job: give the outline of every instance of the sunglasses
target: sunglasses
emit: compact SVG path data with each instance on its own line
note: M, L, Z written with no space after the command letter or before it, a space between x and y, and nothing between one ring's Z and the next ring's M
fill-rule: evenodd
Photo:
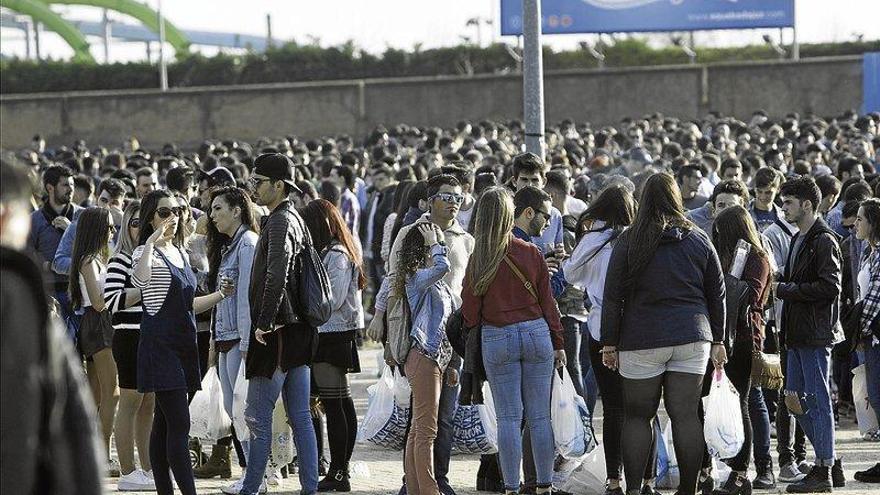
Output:
M549 222L552 216L550 213L540 210L536 209L535 211L540 214L546 219L544 220Z
M251 176L248 181L249 185L253 188L258 188L261 183L270 181L273 179L255 177Z
M162 207L157 209L157 213L161 219L165 219L169 218L173 214L178 217L182 214L183 208L181 207L176 207L170 208L166 207Z
M128 226L131 228L139 228L140 224L139 218L133 218L129 221Z
M439 199L449 204L454 204L458 205L462 204L464 200L464 196L460 194L450 193L439 193L433 196L433 198Z

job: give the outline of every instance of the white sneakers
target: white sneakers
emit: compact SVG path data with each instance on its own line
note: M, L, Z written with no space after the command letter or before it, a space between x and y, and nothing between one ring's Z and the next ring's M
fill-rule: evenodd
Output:
M246 474L246 470L244 470L241 477L233 483L221 489L222 493L229 495L239 495L242 489L243 484ZM262 494L267 493L268 489L265 477L259 488L258 493Z
M120 476L117 487L117 491L154 491L156 490L154 481L151 473L148 473L140 469L136 469L127 475L124 474Z

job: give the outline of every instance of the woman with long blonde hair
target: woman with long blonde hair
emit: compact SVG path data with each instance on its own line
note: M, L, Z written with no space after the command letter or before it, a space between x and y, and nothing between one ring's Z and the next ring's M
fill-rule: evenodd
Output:
M475 247L465 274L462 313L467 328L482 325L482 354L488 380L493 394L498 422L499 455L506 493L516 493L519 488L522 447L520 427L524 412L531 437L532 453L536 469L538 494L549 493L551 489L555 446L550 421L550 398L553 369L565 365L566 360L559 312L551 293L549 272L541 252L532 244L514 238L512 234L514 205L511 194L504 188L494 187L485 191L475 214Z

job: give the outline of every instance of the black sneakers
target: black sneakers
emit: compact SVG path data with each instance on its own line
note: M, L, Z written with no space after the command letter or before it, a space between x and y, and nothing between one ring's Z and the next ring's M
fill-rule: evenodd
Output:
M705 495L710 495L713 493L715 486L715 482L711 474L707 474L701 471L697 489L700 494ZM706 478L702 479L703 476L706 476Z
M827 466L822 466L814 465L809 474L803 480L787 485L786 493L832 493L831 469Z
M855 472L854 476L855 480L865 483L880 483L880 463L877 463L872 467L864 471Z
M713 495L752 495L752 484L746 476L741 476L735 472L731 472L726 482L719 488L713 491Z

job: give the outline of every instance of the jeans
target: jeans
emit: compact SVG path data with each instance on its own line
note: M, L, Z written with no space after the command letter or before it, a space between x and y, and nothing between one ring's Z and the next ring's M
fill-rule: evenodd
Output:
M299 468L299 479L302 489L301 494L316 494L318 479L318 458L316 438L309 407L310 391L310 367L300 366L284 372L276 368L272 378L254 377L249 380L248 395L245 417L251 434L248 468L241 492L242 495L252 495L256 494L263 479L271 448L272 426L272 416L279 394L281 394L288 417L289 423L292 427Z
M224 403L224 409L231 418L233 414L233 395L236 383L239 376L239 368L244 365L241 352L239 347L241 343L236 343L232 349L225 353L218 352L218 372ZM240 442L245 459L239 459L246 464L249 448L249 443L246 439Z
M834 423L829 386L830 359L831 347L796 347L788 349L787 374L785 388L786 400L793 394L798 394L806 414L795 414L804 431L814 448L817 465L830 466L834 463Z
M770 449L771 445L770 430L770 419L767 406L764 398L763 391L760 387L751 387L749 394L749 415L751 419L753 431L753 439L754 459L756 467L770 467L772 460Z
M453 441L453 424L454 414L458 404L460 385L449 386L446 378L451 370L455 369L460 375L461 371L461 363L454 360L447 368L443 376L438 413L438 430L433 449L434 461L434 475L441 493L454 493L449 485L448 475Z
M880 344L872 344L872 339L863 339L864 346L863 350L863 354L866 367L866 380L867 384L868 400L878 417L878 422L880 422Z
M501 327L482 326L482 351L487 376L495 403L498 426L499 457L506 491L518 491L520 483L520 463L523 452L520 428L524 412L531 437L532 454L535 465L538 486L550 486L552 481L555 446L550 419L550 405L554 352L550 337L550 330L545 320L542 318Z

